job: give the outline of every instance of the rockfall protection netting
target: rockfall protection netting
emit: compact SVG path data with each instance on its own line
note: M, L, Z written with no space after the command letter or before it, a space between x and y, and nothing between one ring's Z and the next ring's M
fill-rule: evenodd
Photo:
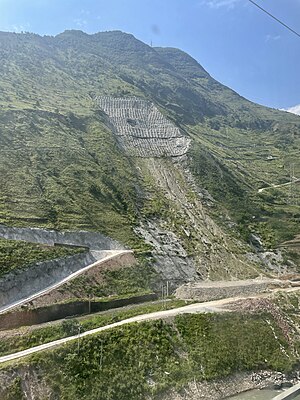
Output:
M96 104L106 113L122 148L131 156L146 157L156 157L169 156L174 157L184 155L187 151L189 146L190 140L187 136L183 135L180 130L159 111L153 103L135 97L129 98L116 98L108 96L97 96L95 99Z

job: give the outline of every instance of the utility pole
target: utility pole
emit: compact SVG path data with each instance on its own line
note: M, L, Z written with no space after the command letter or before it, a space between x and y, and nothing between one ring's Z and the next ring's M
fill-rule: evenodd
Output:
M79 323L78 328L78 343L77 352L79 355L80 345L80 334L81 326Z
M290 199L290 204L293 204L294 202L294 184L295 174L294 163L291 163L290 166L290 191L289 195Z
M88 296L88 313L91 314L91 299L92 295L90 293Z
M163 283L162 286L162 299L163 309L167 308L166 307L166 300L168 288L168 283L167 281L167 285L166 287Z
M99 365L101 371L102 369L103 353L103 342L101 339L101 345L100 356Z

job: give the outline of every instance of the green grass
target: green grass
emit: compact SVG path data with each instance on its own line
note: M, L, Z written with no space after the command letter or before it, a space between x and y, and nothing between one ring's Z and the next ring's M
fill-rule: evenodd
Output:
M37 35L1 33L2 49L7 64L0 66L0 119L5 129L0 131L1 162L0 167L0 222L12 225L53 227L59 229L87 229L100 231L137 249L146 250L144 242L134 234L133 228L143 216L154 217L166 203L154 188L152 203L144 204L147 187L134 159L129 159L121 151L92 100L95 95L136 96L153 101L165 115L177 123L182 129L194 138L191 149L192 169L199 184L210 191L218 202L214 215L230 212L243 238L247 239L252 228L248 225L254 215L259 222L253 229L258 231L260 220L266 218L269 232L263 238L267 246L277 245L286 235L291 236L297 229L298 218L292 205L277 206L276 201L285 201L286 196L277 195L275 203L257 196L256 189L266 184L279 183L289 177L289 165L294 162L296 176L300 173L298 161L300 120L297 116L253 104L217 82L191 57L177 49L152 48L121 32L106 32L90 36L78 31L67 31L56 37L41 37ZM271 161L267 160L269 155L275 158ZM267 238L274 235L273 242ZM276 224L277 219L285 223Z
M178 211L139 166L139 162L120 151L118 144L92 100L95 95L130 96L135 95L153 101L165 115L173 120L193 139L189 156L189 165L199 186L209 191L216 201L207 208L213 218L231 234L248 241L251 231L260 234L266 247L271 248L299 233L299 212L296 202L290 201L287 188L257 194L260 187L285 182L290 176L290 164L295 164L295 175L299 177L299 117L253 104L212 79L204 69L186 54L176 49L154 49L121 32L108 32L90 36L78 31L68 31L56 37L41 37L31 34L20 35L1 32L2 57L7 61L0 66L0 188L0 223L17 226L37 226L61 229L82 229L99 231L145 254L151 249L133 230L143 218L160 218L180 236L184 222L177 216ZM33 365L46 374L48 383L61 399L133 400L144 399L148 395L158 396L170 387L180 387L192 379L209 379L230 374L237 370L250 370L259 368L290 369L294 361L292 354L289 360L280 350L278 342L289 352L288 346L270 316L196 316L179 316L172 325L158 321L129 326L84 340L77 355L77 343L34 358ZM146 284L145 275L133 280L134 268L119 274L108 274L106 286L101 288L102 294L143 289ZM61 328L54 327L11 345L22 348L27 343L38 343L63 334ZM14 381L6 399L21 398L19 381ZM192 255L200 237L196 236L183 245ZM267 319L273 325L280 342L275 339ZM76 328L76 324L63 327L68 330ZM112 321L112 317L96 323ZM300 197L298 188L294 197Z
M47 343L61 338L74 335L78 333L78 328L80 325L80 331L82 332L117 322L121 320L143 314L180 307L186 305L187 302L180 300L172 300L164 303L151 303L131 306L125 309L114 310L92 315L81 317L80 319L72 318L64 320L62 322L50 324L47 326L39 328L39 327L34 328L31 332L28 332L28 328L22 328L12 331L13 334L9 337L5 337L1 338L0 347L0 356L19 351L45 343Z
M137 250L144 249L143 242L133 233L133 227L137 222L136 208L138 183L134 164L119 151L116 141L103 125L99 116L95 113L87 117L65 116L38 111L0 111L0 119L6 122L6 131L0 135L1 149L1 187L0 222L8 225L27 226L40 226L59 229L82 229L99 231L124 243ZM30 129L31 137L27 136Z
M169 322L153 321L127 325L71 343L47 353L37 354L30 358L31 369L39 370L40 376L43 376L52 392L64 399L115 400L142 400L146 398L157 399L171 388L179 390L193 379L211 381L217 378L224 377L239 371L253 371L263 369L290 371L296 363L296 359L272 317L267 314L245 316L233 313L217 315L213 314L181 315ZM283 347L288 355L281 351Z
M177 318L177 327L182 337L186 344L186 349L191 356L191 369L198 379L213 379L229 375L237 371L268 369L283 371L291 369L296 361L296 358L289 352L287 343L282 333L275 323L272 317L268 314L256 315L248 315L230 314L232 315L194 316L188 316L184 315ZM288 356L282 352L280 346L287 350ZM272 333L271 325L276 330ZM278 336L277 340L274 335Z
M115 270L104 270L99 272L98 279L101 275L101 283L99 283L90 277L83 275L74 279L60 289L63 293L65 291L84 296L102 297L113 296L122 297L140 293L144 293L152 291L159 278L150 262L139 256L138 259L138 263L134 265Z
M300 167L297 161L297 154L300 144L299 135L292 136L293 146L283 147L282 142L283 138L280 132L264 131L264 140L261 139L261 132L227 127L223 127L219 129L205 128L200 126L191 128L195 142L190 151L190 166L200 186L209 191L216 201L210 212L227 230L236 231L244 240L248 240L251 233L260 234L266 248L274 248L284 241L293 238L299 231L299 215L297 203L300 197L299 185L294 185L292 198L289 186L276 189L270 188L258 194L258 189L290 181L290 165L294 164L296 177L300 174ZM232 224L228 230L228 222L223 217L228 213L236 225L232 230ZM275 158L269 161L269 155Z
M50 246L19 241L0 239L0 277L10 272L17 270L29 268L33 264L37 262L49 260L62 257L65 257L87 251L83 248L74 248L65 246Z

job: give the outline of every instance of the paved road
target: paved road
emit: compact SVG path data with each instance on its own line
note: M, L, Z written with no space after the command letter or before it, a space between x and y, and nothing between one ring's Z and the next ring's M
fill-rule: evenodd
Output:
M23 304L25 304L41 296L46 294L59 287L90 269L108 261L109 260L126 253L132 253L132 250L107 250L103 251L106 255L103 258L71 274L65 278L58 282L28 297L0 308L0 315L6 312Z
M98 328L73 336L57 340L22 351L8 355L0 357L0 364L17 359L19 359L38 352L51 349L64 344L87 336L130 323L154 320L170 317L186 313L202 313L213 312L230 311L221 307L232 302L241 299L239 298L228 298L219 300L201 303L196 303L186 306L174 309L156 312L140 315L130 318L111 324Z
M295 397L300 398L296 395L299 395L300 393L300 383L297 384L286 390L284 392L273 398L273 400L291 400L297 398Z

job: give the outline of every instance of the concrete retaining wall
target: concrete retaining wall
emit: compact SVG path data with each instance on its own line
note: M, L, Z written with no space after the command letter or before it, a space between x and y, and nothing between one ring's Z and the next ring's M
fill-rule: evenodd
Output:
M104 302L91 302L90 305L88 301L78 301L70 303L52 305L47 307L43 307L32 310L13 311L0 315L0 330L11 329L17 328L21 326L27 326L34 325L78 315L93 313L126 306L132 304L137 304L149 301L157 300L157 295L153 293L149 294L122 299L118 299Z
M66 257L33 264L30 268L23 270L17 270L6 275L0 279L0 309L9 304L30 296L59 281L82 268L97 261L97 258L90 252L86 252Z
M50 245L63 244L87 247L94 251L92 251L71 256L37 263L27 269L14 271L6 275L0 279L0 309L10 304L32 295L56 283L71 274L88 265L93 263L99 259L99 251L104 250L109 250L124 249L124 246L113 240L97 232L75 231L68 231L62 232L38 228L22 228L5 226L0 224L0 238L15 240L19 240Z
M38 228L22 228L5 226L0 224L0 237L8 239L28 241L28 242L41 243L50 245L59 244L66 244L80 246L85 246L94 250L117 250L126 249L121 244L97 232L77 231L65 231L63 232Z

